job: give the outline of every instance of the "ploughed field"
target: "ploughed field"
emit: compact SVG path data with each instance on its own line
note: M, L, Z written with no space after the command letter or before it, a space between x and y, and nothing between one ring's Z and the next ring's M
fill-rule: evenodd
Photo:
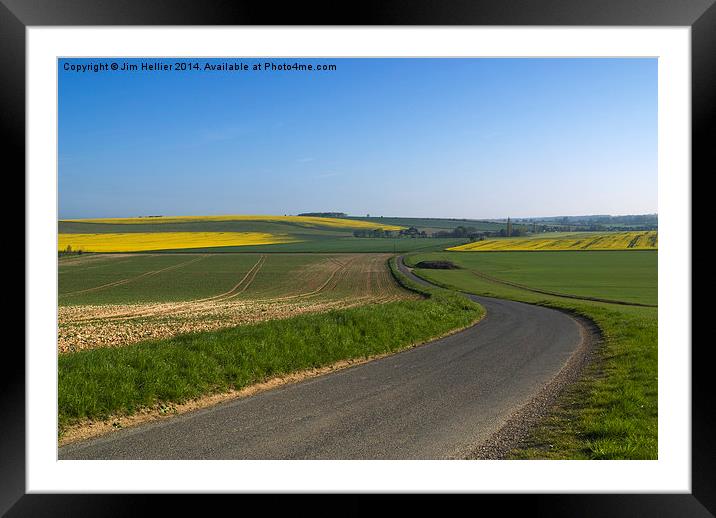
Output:
M174 254L90 254L61 258L59 264L59 325L58 348L62 353L94 348L123 346L150 339L159 339L196 331L205 331L308 313L418 297L398 286L387 267L388 254L242 254L178 253Z

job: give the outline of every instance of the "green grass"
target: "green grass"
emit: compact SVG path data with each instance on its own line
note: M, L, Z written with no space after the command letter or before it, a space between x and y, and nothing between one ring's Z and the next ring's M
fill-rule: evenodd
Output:
M433 260L439 258L446 258L464 269L457 276L461 278L460 286L469 286L478 280L472 271L477 271L492 277L533 288L563 294L598 298L644 304L657 304L657 251L553 251L531 252L451 252L411 255L409 261Z
M217 331L188 334L165 340L150 341L122 348L96 349L61 355L58 360L58 406L60 433L69 425L83 419L102 419L114 415L129 415L141 408L163 403L178 403L200 396L244 387L278 375L329 365L339 360L365 358L375 355L397 351L466 326L480 318L484 312L483 308L462 296L446 290L415 288L428 297L421 300L408 300L300 316ZM411 285L393 266L393 272L406 287Z
M501 253L501 258L492 252L478 255L489 255L492 262L488 267L477 257L474 263L460 263L464 270L434 270L416 269L415 273L429 280L450 288L472 293L527 302L558 308L584 316L597 323L605 339L596 352L594 360L584 373L580 381L567 388L550 414L509 457L519 459L656 459L658 455L657 370L658 309L575 300L535 293L475 276L469 268L490 268L493 275L512 275L531 286L544 282L543 278L560 278L565 287L585 281L583 269L568 269L561 257L568 252L557 252L550 263L544 253L525 253L527 258L537 261L531 270L529 260L515 259L517 252ZM634 289L618 269L628 268L630 263L619 258L605 258L611 265L612 276L625 279L622 291L614 293L622 298L650 292L648 278L655 293L657 281L655 264L650 277L641 278L641 285ZM428 258L454 260L455 252L440 254L416 254L405 261L411 265ZM618 252L592 252L606 257ZM644 252L627 252L641 257ZM593 281L597 293L601 284ZM519 265L518 274L511 268Z

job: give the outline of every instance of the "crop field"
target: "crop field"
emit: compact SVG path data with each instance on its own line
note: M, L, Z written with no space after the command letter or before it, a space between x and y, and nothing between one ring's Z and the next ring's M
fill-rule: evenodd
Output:
M469 288L483 284L484 280L496 279L512 283L522 287L534 289L549 293L595 298L648 305L657 305L657 251L645 251L637 253L627 251L598 252L580 251L547 251L537 254L526 252L495 252L483 254L469 254L450 252L411 255L409 262L414 264L421 261L442 259L446 258L462 269L446 271L430 271L425 274L445 282Z
M287 223L303 227L314 228L361 229L401 230L402 226L363 221L358 219L351 219L303 216L275 216L253 215L219 215L217 216L163 216L128 218L71 219L65 222L124 225L165 224L188 223L229 222L250 222Z
M560 234L560 236L516 238L489 239L449 248L448 250L464 252L497 251L587 250L658 250L658 231L643 231L641 232L587 233L574 233L570 235Z
M168 218L160 217L84 220L61 220L58 224L59 237L57 250L64 251L69 244L74 251L119 253L126 252L184 252L231 253L258 252L275 253L302 253L306 252L323 253L399 253L422 250L442 250L448 247L463 245L467 239L455 238L355 238L352 231L359 229L369 229L398 230L404 228L398 225L349 219L310 217L209 216L205 217Z
M396 285L387 265L388 255L378 254L124 254L99 255L73 257L59 262L59 325L58 348L62 353L94 348L122 346L150 339L166 338L184 333L213 330L266 320L285 318L301 314L418 297Z
M295 237L302 239L301 241L271 245L252 245L237 247L219 247L199 249L186 249L180 251L189 252L233 253L251 252L280 253L402 253L418 251L441 251L448 247L464 244L467 239L459 238L372 238L334 237L328 238L312 236L301 236L296 234Z
M59 233L64 234L130 233L135 232L143 233L156 232L253 232L284 235L306 236L303 238L340 237L352 235L352 229L329 227L308 227L286 222L249 221L239 220L222 221L202 220L171 223L173 222L158 223L150 222L138 224L122 223L101 223L86 221L73 221L63 220L58 223Z
M58 234L58 250L62 251L70 247L73 251L106 252L130 252L181 249L205 248L231 246L265 245L296 242L296 239L286 235L252 232L130 232L132 233Z
M472 293L550 306L588 317L600 328L604 340L594 352L594 358L578 382L566 389L541 425L533 430L509 456L518 459L656 459L658 455L658 308L628 304L657 304L657 252L565 252L494 252L487 254L449 252L411 255L405 262L411 266L423 261L450 261L461 268L452 270L415 268L415 273L442 286ZM577 294L586 298L576 299L534 290L539 287L566 294ZM590 297L614 299L622 303L609 303L586 299Z

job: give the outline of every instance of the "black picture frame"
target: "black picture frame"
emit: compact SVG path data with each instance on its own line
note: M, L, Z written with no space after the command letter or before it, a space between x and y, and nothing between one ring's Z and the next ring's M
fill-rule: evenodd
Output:
M716 159L716 9L715 0L622 0L616 3L593 0L447 0L440 2L429 0L397 1L365 0L357 4L301 3L285 4L279 8L270 3L212 0L139 1L69 0L0 0L0 124L2 128L3 161L16 166L4 168L7 176L18 176L25 166L25 30L27 26L152 25L469 25L656 26L691 26L692 76L692 171L705 175ZM486 499L497 500L506 513L523 506L533 513L554 516L713 516L716 511L716 448L712 435L714 420L710 395L711 364L707 360L709 341L692 346L692 494L546 495L482 495ZM28 495L25 491L25 354L14 344L6 343L0 400L0 512L9 516L82 515L127 515L145 504L146 495ZM163 512L171 512L171 506L184 506L184 498L175 498L163 505Z

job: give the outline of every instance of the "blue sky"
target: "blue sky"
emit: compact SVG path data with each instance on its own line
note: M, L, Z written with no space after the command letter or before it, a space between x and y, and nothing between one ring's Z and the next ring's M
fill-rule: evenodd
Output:
M657 59L272 59L274 63L336 64L336 71L296 71L86 72L64 71L65 64L178 62L164 58L160 60L59 60L59 214L61 218L228 214L293 214L312 211L338 211L356 215L475 218L489 218L597 214L657 213ZM264 64L265 59L209 60Z

